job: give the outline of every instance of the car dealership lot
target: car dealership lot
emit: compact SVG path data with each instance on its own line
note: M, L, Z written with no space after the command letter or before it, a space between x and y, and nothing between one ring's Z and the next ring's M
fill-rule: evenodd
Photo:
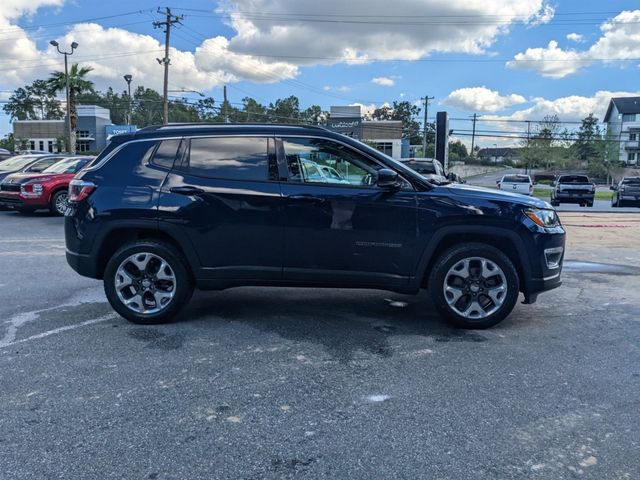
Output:
M640 312L640 214L596 214L586 211L561 214L569 233L563 287L540 296L534 306L518 306L509 319L487 331L454 331L435 315L425 292L414 298L381 291L243 288L197 295L178 323L148 327L133 325L116 316L106 302L100 282L80 277L65 264L62 219L40 214L26 216L0 211L0 403L0 478L457 478L637 478L639 474Z

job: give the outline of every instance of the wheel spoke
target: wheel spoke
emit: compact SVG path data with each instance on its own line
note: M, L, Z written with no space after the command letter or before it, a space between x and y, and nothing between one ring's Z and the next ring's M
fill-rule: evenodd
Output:
M485 259L482 259L481 262L482 271L481 276L485 279L487 279L497 274L497 267L491 262Z
M128 272L121 267L116 274L116 286L119 290L132 285L135 279Z
M140 312L144 311L144 301L141 295L139 293L124 302L125 305L130 308L136 311ZM137 309L136 307L137 304Z
M161 290L156 290L153 294L156 304L156 308L161 308L166 304L165 300L170 300L173 296L173 294L169 292L159 291Z
M464 279L468 278L470 274L469 272L469 268L470 260L468 259L464 259L456 264L452 269L452 273Z
M447 285L444 290L445 291L445 295L447 302L451 305L455 305L460 298L462 297L463 293L461 289Z
M138 254L131 257L130 261L134 264L141 274L145 272L151 257L150 254L142 253L143 254Z
M494 305L498 306L502 304L506 291L506 286L503 284L498 286L487 289L487 294L492 301L493 301Z
M156 276L158 280L167 280L172 282L176 280L171 269L168 264L164 261L162 261L159 268L157 273ZM167 269L170 273L166 273Z
M467 308L463 313L464 317L480 318L485 316L485 311L476 300L471 302Z

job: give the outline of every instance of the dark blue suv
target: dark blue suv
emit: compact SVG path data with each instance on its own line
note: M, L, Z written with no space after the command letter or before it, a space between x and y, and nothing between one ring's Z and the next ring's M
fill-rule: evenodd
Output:
M454 324L469 328L485 328L496 324L511 312L521 291L527 304L534 302L538 293L560 286L565 233L554 210L546 202L516 194L452 184L434 184L411 169L360 142L318 127L275 125L182 125L152 127L113 138L109 146L71 182L66 225L67 262L81 275L104 280L106 294L113 308L129 321L148 324L170 320L189 301L194 288L217 289L248 285L383 289L414 294L427 287L439 312Z

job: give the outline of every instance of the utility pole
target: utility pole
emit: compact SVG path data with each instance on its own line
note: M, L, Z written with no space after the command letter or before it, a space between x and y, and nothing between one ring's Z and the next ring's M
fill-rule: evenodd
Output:
M436 97L430 97L426 95L423 100L424 100L424 129L423 136L422 157L426 159L427 137L427 131L428 107L429 101Z
M475 138L476 125L477 115L478 114L474 113L473 116L472 138L471 147L471 154L472 158L474 156Z
M179 24L183 18L183 16L176 16L171 14L170 8L166 7L164 12L158 9L158 12L166 17L165 21L159 22L153 22L154 28L164 28L165 38L165 54L163 59L157 59L158 63L164 66L163 106L163 123L168 124L168 84L170 59L169 55L170 37L171 26L177 23Z
M224 123L229 123L228 114L228 108L227 91L227 87L228 86L224 85L223 90L223 96L224 100L223 105L223 119Z
M72 127L70 93L70 86L68 70L68 56L73 54L74 50L78 47L78 43L74 41L71 44L71 52L62 51L57 41L53 40L48 43L57 49L58 53L64 55L65 76L66 88L66 103L67 125L68 147L68 152L72 154L76 154L76 137L74 129Z

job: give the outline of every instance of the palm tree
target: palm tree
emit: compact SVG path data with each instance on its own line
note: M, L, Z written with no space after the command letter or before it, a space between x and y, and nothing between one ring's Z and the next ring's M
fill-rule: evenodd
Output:
M94 68L90 67L79 67L77 63L72 65L69 71L69 112L71 127L71 135L69 152L75 152L77 120L76 99L78 95L93 91L93 82L89 81L84 78ZM57 71L52 73L48 81L49 84L54 91L64 91L66 88L66 83L67 79L64 72Z

